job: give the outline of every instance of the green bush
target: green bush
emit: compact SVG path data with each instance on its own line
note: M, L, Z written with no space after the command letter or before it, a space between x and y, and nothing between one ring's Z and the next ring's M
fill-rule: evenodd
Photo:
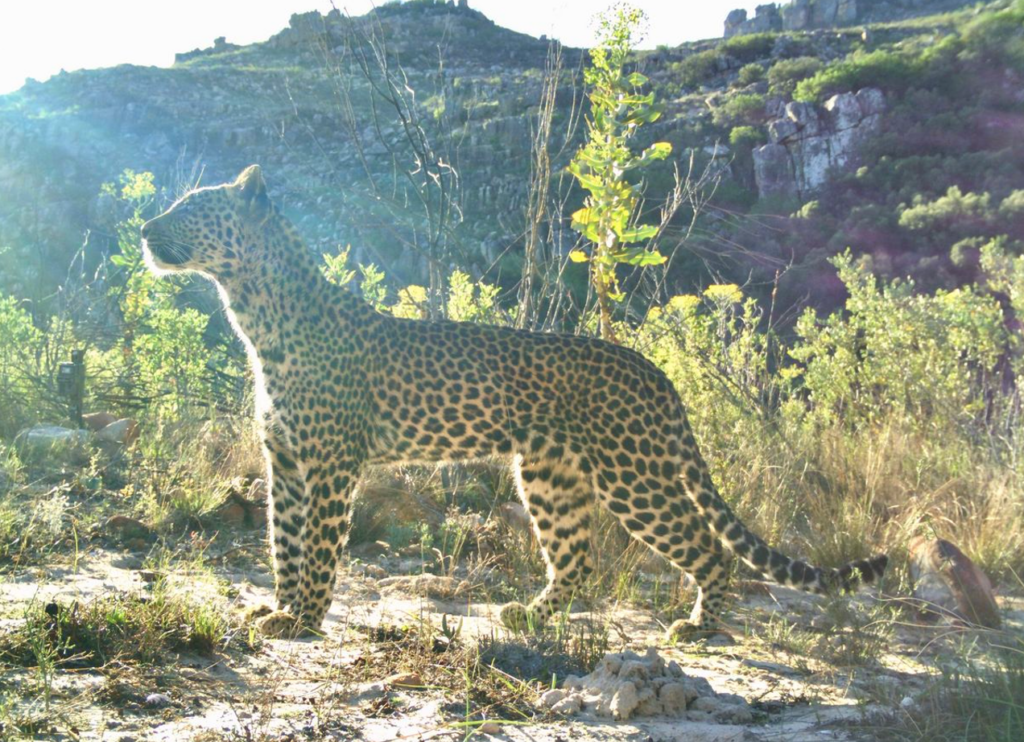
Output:
M1024 189L1021 189L1012 191L1000 204L998 210L999 215L1002 219L1011 220L1024 220Z
M752 149L765 143L766 137L763 131L751 126L737 126L730 131L729 142L730 146L737 152L750 152Z
M922 58L911 54L879 50L869 53L856 52L842 61L823 68L812 77L802 80L796 85L793 96L797 101L820 102L837 93L854 91L866 87L877 87L884 90L897 92L905 90L914 83L923 71L924 67Z
M873 275L855 266L848 252L833 261L849 294L844 314L835 314L820 323L812 310L807 310L795 327L799 340L789 352L801 365L800 374L813 406L810 414L820 423L856 426L895 416L922 429L945 430L969 427L985 415L989 390L977 383L979 378L989 378L1010 342L998 302L970 287L928 295L915 294L912 281L880 285Z
M722 52L728 54L745 63L750 62L770 56L776 37L774 33L760 33L735 36L725 41L720 48Z
M736 82L736 86L744 87L762 81L765 76L765 71L763 65L756 63L744 65L739 71Z
M764 122L765 116L765 96L758 94L739 94L731 97L724 103L713 110L712 115L713 122L719 126L750 125L757 125Z
M812 57L798 57L790 59L783 59L778 61L770 67L767 73L767 77L770 92L777 95L792 96L797 84L803 80L813 76L822 69L823 64L819 59Z
M716 49L696 53L673 65L673 70L678 76L680 85L684 88L696 88L710 81L718 72L718 66L721 55Z
M1016 0L1011 7L996 12L982 14L964 28L961 37L965 48L962 56L966 59L973 59L988 65L1004 65L1024 72L1024 35L1021 30L1024 26L1024 2Z
M931 240L949 244L952 240L988 234L991 229L995 213L989 193L963 193L958 186L951 186L943 196L930 200L919 194L913 200L913 204L899 212L899 226L910 231L924 234Z

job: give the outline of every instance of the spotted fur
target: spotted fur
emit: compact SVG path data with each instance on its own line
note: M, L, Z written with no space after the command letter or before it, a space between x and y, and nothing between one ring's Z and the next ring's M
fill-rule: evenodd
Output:
M148 260L157 271L197 271L216 282L233 326L247 346L256 377L258 419L261 424L271 487L270 505L277 611L261 619L261 629L273 635L321 625L331 602L338 555L345 539L355 490L367 465L465 460L499 456L509 460L547 565L548 586L527 606L508 604L501 614L509 626L542 622L564 607L591 571L591 503L596 496L634 537L694 577L700 591L689 621L673 627L676 632L712 630L721 611L729 576L729 551L776 582L816 592L842 591L880 576L887 564L884 555L830 571L789 559L747 529L718 494L693 437L681 399L665 375L637 352L595 339L528 332L476 324L406 320L378 313L347 290L331 285L321 275L317 260L269 200L259 168L252 165L233 183L194 191L142 228Z

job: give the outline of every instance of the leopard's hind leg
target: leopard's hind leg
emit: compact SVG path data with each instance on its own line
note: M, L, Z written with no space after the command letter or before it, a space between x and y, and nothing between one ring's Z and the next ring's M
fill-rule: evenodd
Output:
M672 464L638 456L627 466L600 466L595 470L594 483L603 503L615 514L629 533L679 569L690 574L697 584L697 596L689 619L675 622L668 630L669 640L702 638L719 630L730 577L730 559L706 519L690 499Z
M530 514L534 531L538 539L547 568L548 583L542 592L527 606L517 603L508 603L501 611L502 622L510 628L522 630L539 628L553 615L565 609L584 579L594 571L588 550L590 543L592 490L587 479L571 464L557 460L532 459L524 462L518 458L513 464L513 471L520 495Z

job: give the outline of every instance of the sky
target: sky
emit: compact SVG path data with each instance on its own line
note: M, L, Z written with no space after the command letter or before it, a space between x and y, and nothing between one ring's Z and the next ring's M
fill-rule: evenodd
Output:
M215 37L225 36L230 43L247 44L265 40L287 26L290 14L311 10L330 11L331 0L0 0L0 95L18 89L28 77L42 81L59 72L123 64L170 66L176 53L211 46ZM589 46L593 39L592 15L608 7L613 0L469 0L470 7L478 9L499 25L535 36L546 35L570 46ZM763 0L632 0L632 4L646 11L650 26L642 48L721 36L725 17L731 8L744 7L752 14L754 6ZM354 15L364 14L374 5L370 0L334 0L335 6Z

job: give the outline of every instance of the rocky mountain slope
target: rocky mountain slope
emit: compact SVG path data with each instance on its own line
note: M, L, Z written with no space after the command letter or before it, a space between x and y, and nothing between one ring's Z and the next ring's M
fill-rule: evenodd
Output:
M127 168L153 171L165 201L190 184L223 182L252 161L263 164L271 189L318 251L331 251L351 242L356 261L381 264L396 283L422 281L429 249L444 241L447 258L508 286L518 275L533 142L550 43L504 29L464 5L418 0L357 19L314 13L294 16L288 28L263 43L238 48L222 39L212 48L183 54L172 68L120 67L63 74L0 98L0 245L10 248L0 262L0 291L39 300L51 295L83 241L89 271L101 266L114 245L112 228L119 215L99 188ZM1000 207L1023 183L1021 4L1007 1L931 16L948 2L904 2L909 19L842 30L774 31L639 53L638 60L667 111L646 136L673 142L674 159L650 174L649 205L656 204L668 188L672 166L710 168L721 176L715 195L674 270L677 286L723 276L767 286L781 270L782 290L796 300L829 298L831 268L821 260L845 247L872 257L880 271L924 276L929 287L969 280L977 239L1017 238L1014 202ZM945 197L954 186L962 193L989 193L992 212L979 221L914 232L901 214ZM583 52L565 49L550 143L556 169L572 155ZM429 153L458 206L439 226L419 198L430 190L416 147ZM561 215L582 197L567 191L543 231L552 255L565 250L574 238ZM401 96L395 108L371 90L384 80L377 58L386 59ZM972 239L960 266L950 261L950 248Z

